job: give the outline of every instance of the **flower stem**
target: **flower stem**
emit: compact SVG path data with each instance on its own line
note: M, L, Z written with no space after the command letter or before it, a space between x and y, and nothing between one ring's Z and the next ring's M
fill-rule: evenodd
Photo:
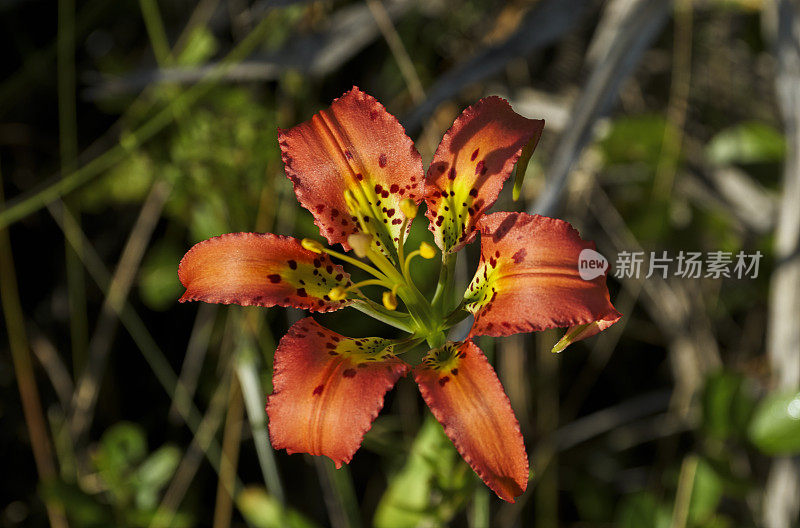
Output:
M433 311L441 317L450 310L449 304L452 302L454 287L454 274L457 258L457 253L442 253L442 264L436 290L432 302Z

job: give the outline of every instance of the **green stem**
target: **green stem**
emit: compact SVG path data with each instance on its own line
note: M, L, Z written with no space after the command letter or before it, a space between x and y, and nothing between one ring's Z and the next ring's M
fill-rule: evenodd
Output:
M142 15L155 58L159 66L163 67L169 65L170 61L170 49L162 19L159 12L157 3L153 0L140 0L139 2Z
M351 306L357 310L373 318L391 326L410 333L413 333L416 329L410 316L406 314L390 311L370 300L365 298L356 300Z
M453 296L455 267L457 259L457 253L442 253L442 264L436 290L431 304L435 313L441 317L449 311L450 300Z

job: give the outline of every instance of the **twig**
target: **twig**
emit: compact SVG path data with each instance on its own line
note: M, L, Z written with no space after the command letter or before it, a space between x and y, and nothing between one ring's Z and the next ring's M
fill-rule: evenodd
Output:
M277 469L274 453L271 446L266 426L265 397L258 375L254 355L245 350L238 352L235 366L239 382L242 388L244 400L250 427L260 466L267 490L280 504L285 504L285 495Z
M674 10L673 67L669 99L666 112L667 123L662 137L661 152L656 169L652 191L652 199L666 200L671 194L677 168L677 159L680 153L683 139L691 84L692 48L692 23L693 17L691 0L676 0Z
M151 524L153 528L170 525L176 511L183 499L204 457L204 453L207 453L220 425L225 411L231 376L229 370L222 378L212 397L208 410L197 428L193 439L187 451L181 461L164 495ZM218 452L217 456L208 458L219 473L220 457ZM228 490L232 495L242 484L235 481L235 489Z
M170 398L176 393L178 381L177 377L166 358L144 323L127 301L119 315L120 320L133 339L143 356L167 394ZM110 274L101 260L81 230L64 230L64 223L75 221L68 213L64 214L54 205L49 205L48 209L51 215L56 221L63 232L75 232L80 240L67 239L72 243L81 243L86 250L82 254L84 261L84 265L92 278L101 290L107 293L111 279ZM189 402L184 414L180 415L193 433L197 431L201 420L201 415L193 403ZM216 440L212 440L207 453L208 460L215 466L220 455L220 448Z
M33 370L18 289L10 239L7 229L0 228L0 294L8 338L24 416L39 477L42 482L51 482L57 478L57 474L37 386ZM51 525L58 528L67 527L67 522L61 507L48 501L46 505L48 515ZM3 203L2 179L0 175L0 204Z
M228 402L228 410L223 431L222 456L220 461L219 476L214 514L213 528L229 528L231 523L231 517L233 509L233 492L237 470L242 428L242 417L243 405L241 387L234 377L230 384Z
M57 66L60 162L61 174L68 174L77 168L77 133L75 51L75 0L58 0ZM88 336L88 327L84 272L79 255L80 247L73 249L65 240L65 257L69 310L71 348L74 372L80 372L86 359ZM78 211L78 204L66 203L68 209Z
M409 90L412 99L415 104L419 104L424 100L425 96L423 88L412 61L398 33L393 24L390 16L383 4L380 0L366 0L367 5L373 17L389 47Z
M699 459L696 455L691 455L684 458L681 466L670 528L685 528L687 525L692 495Z
M31 349L44 369L48 376L60 402L64 412L68 412L73 392L74 386L68 370L62 360L53 344L42 334L35 332L31 344Z
M191 404L212 334L213 324L217 314L217 306L213 304L201 303L198 308L194 325L191 332L175 392L173 396L169 414L170 419L174 421L180 418Z
M155 183L143 205L138 218L125 245L117 267L110 283L106 297L102 306L96 330L90 342L87 366L77 382L70 419L70 426L73 437L77 444L87 430L92 420L94 407L98 396L102 377L112 343L118 316L122 309L151 236L163 209L172 185L162 179Z

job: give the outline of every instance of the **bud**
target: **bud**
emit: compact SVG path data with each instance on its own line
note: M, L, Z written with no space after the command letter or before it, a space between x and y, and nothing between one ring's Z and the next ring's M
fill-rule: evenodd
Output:
M584 338L592 335L591 331L597 332L598 322L597 321L590 323L569 328L565 335L553 346L552 351L554 353L559 353L573 343Z
M329 295L328 293L329 298L333 301L339 301L344 300L347 296L347 292L344 288L340 286L336 286L330 290Z
M400 209L404 216L410 220L415 218L417 214L418 206L414 202L414 201L408 198L406 198L400 201Z
M308 238L304 238L301 242L302 247L307 250L311 251L315 253L322 253L324 249L323 245L317 241Z
M371 235L361 232L355 233L348 236L347 241L358 257L362 258L366 256L371 246L373 238Z
M382 300L385 307L389 310L394 310L397 308L398 304L396 296L392 291L387 290L383 292Z
M435 257L436 253L435 248L426 242L422 242L419 248L420 254L423 258L427 259L431 259Z

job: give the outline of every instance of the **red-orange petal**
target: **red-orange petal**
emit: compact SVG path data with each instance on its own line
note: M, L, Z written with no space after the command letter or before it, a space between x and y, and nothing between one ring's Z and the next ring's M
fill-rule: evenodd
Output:
M309 317L294 324L282 339L275 354L273 377L273 392L268 398L267 407L271 443L275 449L286 449L289 454L300 452L330 457L337 467L349 462L361 443L363 437L382 407L385 393L394 386L397 380L408 372L409 366L392 354L392 341L380 338L350 338L339 335L321 326Z
M336 310L348 305L349 301L333 301L327 296L331 289L337 286L345 287L350 284L350 277L341 266L334 264L327 255L314 253L303 248L297 239L271 234L243 233L232 233L202 241L191 248L181 260L178 272L179 278L186 290L179 302L196 301L215 303L266 306L289 306L323 312Z
M295 192L300 203L311 212L321 233L331 244L340 243L348 250L347 236L362 229L357 219L360 214L378 234L383 244L390 247L398 235L404 217L399 206L401 199L410 198L418 202L422 199L424 180L421 157L400 123L376 100L355 87L332 103L331 107L316 114L308 121L287 130L279 130L279 141L287 175L293 183ZM345 190L351 190L357 200L348 204L344 197Z
M529 464L518 422L515 416L509 400L495 372L480 349L470 341L462 343L449 343L441 349L433 350L414 371L415 378L424 399L461 455L486 484L502 499L511 502L526 490L529 474Z
M504 99L495 96L482 99L462 113L444 136L426 175L425 199L428 207L427 216L437 244L445 252L454 251L473 240L476 234L475 228L478 221L485 211L494 204L505 181L509 176L524 147L529 144L535 145L544 128L544 121L528 119L515 113Z
M577 231L569 223L556 219L522 213L496 213L484 217L480 223L481 241L481 259L476 273L466 293L466 309L475 314L475 320L469 336L482 335L503 336L523 332L538 331L554 327L573 327L603 320L618 320L620 315L610 303L605 272L590 280L583 280L579 273L579 254L586 249L595 250L594 242L582 240Z

